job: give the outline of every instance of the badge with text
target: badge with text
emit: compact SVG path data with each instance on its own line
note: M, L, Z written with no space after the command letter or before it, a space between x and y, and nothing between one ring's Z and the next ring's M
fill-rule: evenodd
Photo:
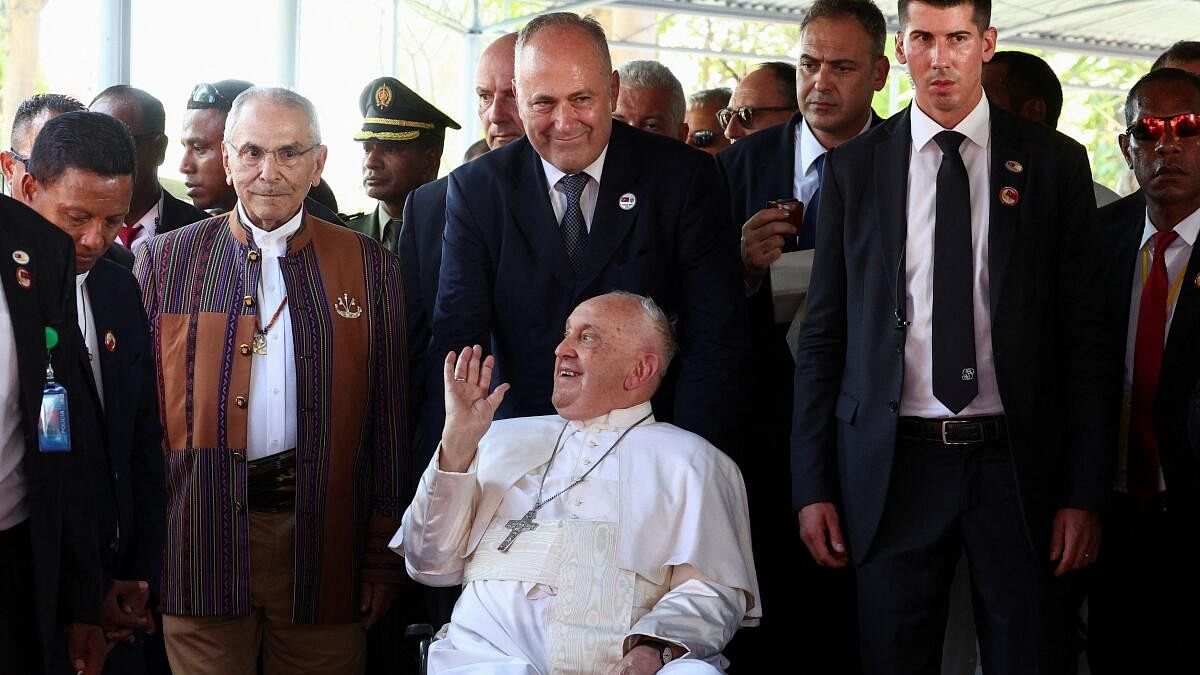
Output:
M13 261L19 265L25 265L30 262L30 258L27 252L23 250L15 250L12 254Z
M32 277L28 270L24 267L21 267L16 270L16 279L19 286L27 289L31 287L32 283Z
M620 209L628 211L634 208L637 201L635 195L631 193L625 193L619 197L618 204Z
M106 348L109 352L114 352L117 345L115 335L112 330L108 330L105 334L104 339L104 344Z
M344 293L335 303L334 308L337 313L344 318L355 319L360 317L362 313L362 309L355 299L350 297L348 293Z
M1007 206L1015 206L1019 201L1019 193L1014 187L1005 187L1000 190L999 197L1001 203Z

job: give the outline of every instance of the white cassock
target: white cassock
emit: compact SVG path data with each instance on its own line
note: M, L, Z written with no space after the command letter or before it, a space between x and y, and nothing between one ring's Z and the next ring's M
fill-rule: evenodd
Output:
M438 450L390 547L404 557L411 578L431 586L465 585L443 637L432 644L429 656L429 673L529 675L607 673L640 635L683 646L687 654L659 671L667 675L720 672L728 663L719 653L739 626L756 626L761 615L751 550L746 495L740 472L729 458L697 435L649 418L628 434L605 460L595 465L625 430L652 411L649 402L580 423L549 416L496 421L482 440L474 462L465 474L440 471ZM595 466L586 480L542 507L536 516L537 528L518 535L506 553L496 547L511 532L503 526L532 509L555 441L566 424L562 447L545 477L543 498L556 494Z

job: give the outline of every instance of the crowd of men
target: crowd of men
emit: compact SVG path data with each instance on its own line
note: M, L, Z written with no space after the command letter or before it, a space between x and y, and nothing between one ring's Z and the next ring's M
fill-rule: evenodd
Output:
M0 197L0 567L0 670L7 673L150 675L414 672L405 627L446 624L427 651L429 673L938 673L957 571L964 559L985 674L1074 673L1085 650L1092 673L1187 672L1200 597L1190 534L1200 511L1200 257L1191 254L1200 230L1200 42L1177 42L1129 90L1118 145L1140 189L1122 198L1093 182L1084 147L1055 130L1064 102L1056 73L1035 55L998 50L990 0L899 0L895 56L913 83L913 104L885 120L870 105L891 76L884 17L872 0L814 0L802 20L796 63L763 62L729 88L691 93L657 61L612 64L602 26L572 13L545 13L487 46L475 74L482 147L446 177L438 178L446 131L460 125L392 76L369 81L360 95L363 188L376 208L342 216L322 175L327 155L314 105L298 92L233 79L195 85L180 132L188 204L159 184L168 139L162 102L127 84L106 88L87 106L63 94L37 94L20 105L1 164L13 198Z

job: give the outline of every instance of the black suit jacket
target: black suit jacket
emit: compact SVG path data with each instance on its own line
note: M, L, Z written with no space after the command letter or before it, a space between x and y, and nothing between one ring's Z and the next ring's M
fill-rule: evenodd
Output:
M1009 429L1009 442L1026 528L1037 556L1046 554L1054 511L1065 506L1099 512L1110 492L1115 425L1110 407L1113 382L1105 367L1112 359L1093 227L1094 199L1085 149L1061 134L1018 119L991 106L989 267L994 366ZM902 280L906 233L907 178L911 143L909 110L905 110L863 135L831 151L825 161L814 269L797 361L792 449L794 507L822 501L840 502L854 562L867 557L884 509L893 459L904 366L904 329L898 328L897 305L905 296ZM1014 187L1021 196L1017 205L1008 207L998 200L1001 187ZM1020 172L1005 167L1011 161L1021 164Z
M431 352L432 316L437 293L442 253L442 240L445 227L448 178L443 177L410 191L404 206L401 229L396 253L400 257L404 288L406 321L409 339L410 372L413 379L411 400L414 407L412 419L417 420L411 460L414 470L409 475L419 477L429 462L440 438L444 417L442 361L445 355Z
M496 380L513 384L500 410L502 418L553 413L550 401L555 346L560 342L567 316L582 300L617 289L652 296L668 314L677 317L680 352L656 401L656 415L726 446L722 433L735 429L738 374L745 352L745 315L735 230L727 223L727 196L711 157L674 140L637 130L614 120L584 262L578 275L570 267L550 201L541 160L527 139L521 139L458 168L449 176L442 264L433 320L434 355L471 344L489 345L497 360ZM619 197L631 194L637 202L629 211L618 208Z
M25 453L24 463L30 519L36 605L32 620L36 620L46 669L65 666L64 625L71 623L99 623L103 589L86 464L95 447L95 416L84 375L79 367L80 334L77 326L75 308L74 250L72 240L29 208L7 197L0 196L0 280L12 318L20 391L20 411ZM72 442L71 453L40 453L37 426L47 363L45 327L53 327L59 334L59 344L50 355L56 378L68 391ZM19 265L12 256L18 250L28 253L29 288L18 285L16 277Z
M186 202L182 201L163 189L163 207L161 217L155 233L156 235L175 230L192 223L210 217L207 213Z
M1154 410L1155 431L1159 444L1159 452L1172 510L1183 510L1192 515L1200 515L1200 457L1188 438L1188 425L1199 421L1200 407L1196 387L1200 379L1200 353L1195 346L1200 343L1200 289L1194 281L1200 273L1200 257L1193 248L1177 299L1165 346ZM1128 337L1127 333L1133 280L1139 269L1138 261L1146 219L1146 202L1142 192L1138 191L1098 210L1098 222L1106 250L1107 280L1110 284L1111 336L1117 357L1111 375L1123 386L1124 360ZM1111 416L1119 416L1120 397L1112 401ZM1194 522L1185 517L1176 522Z
M105 570L110 579L147 580L153 592L157 590L166 523L166 504L162 450L154 359L148 325L136 280L128 271L103 258L92 268L86 284L97 340L102 387L104 395L103 413L105 452L93 455L93 475L101 489L97 499L98 533ZM92 370L82 355L88 373Z

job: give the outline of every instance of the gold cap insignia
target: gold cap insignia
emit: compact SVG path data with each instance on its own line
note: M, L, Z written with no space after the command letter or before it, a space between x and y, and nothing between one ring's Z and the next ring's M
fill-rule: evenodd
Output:
M386 109L390 104L393 98L393 94L387 84L381 84L376 90L374 96L376 107L379 109Z

